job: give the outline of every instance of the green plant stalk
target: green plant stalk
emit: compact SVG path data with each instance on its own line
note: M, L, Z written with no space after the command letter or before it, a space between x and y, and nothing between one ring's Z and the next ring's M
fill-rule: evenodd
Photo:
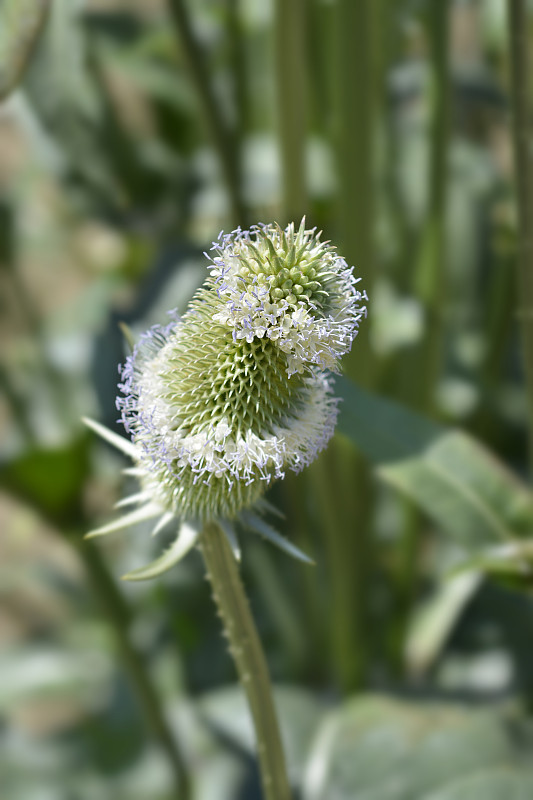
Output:
M529 451L530 469L533 474L533 156L531 150L531 97L530 74L531 65L528 52L529 44L529 20L525 0L508 0L508 21L510 45L512 124L518 211L518 257L517 261L520 304L519 314L521 323L527 396L527 416L529 435Z
M364 498L371 498L372 492L367 480L364 484L354 483L354 476L364 478L369 472L360 473L353 469L353 451L350 444L340 438L335 438L329 448L308 470L309 479L319 512L329 570L328 580L331 603L329 614L330 624L329 630L334 673L337 684L343 693L348 694L359 689L364 685L369 651L366 622L368 582L370 578L371 560L369 550L370 542L367 536L368 520L365 516L371 510L371 502L364 502Z
M497 396L501 379L506 351L510 334L514 324L514 271L515 253L506 247L504 251L501 245L494 253L486 306L486 321L485 338L487 349L479 374L478 381L484 401L477 414L471 429L476 436L497 449L497 440L498 430L495 426L493 398Z
M25 406L25 399L21 395L14 385L9 372L0 361L0 388L11 411L13 418L29 447L36 447L36 437L31 425L29 415Z
M441 2L432 4L429 9L428 27L433 63L432 90L432 111L430 131L430 150L428 200L428 216L422 236L415 280L416 292L425 307L427 316L427 327L421 358L422 363L417 364L416 370L421 380L415 381L417 397L422 408L426 409L432 405L434 388L439 376L442 362L443 310L445 291L446 247L446 212L448 181L450 94L449 67L449 0Z
M242 180L243 158L246 132L249 124L248 79L249 71L247 61L246 42L242 19L241 0L226 0L226 24L228 48L228 63L231 73L233 93L235 120L233 135L233 145L236 153L237 165L239 172L239 184Z
M202 110L209 136L219 159L230 202L233 223L246 227L247 221L247 211L242 189L240 154L237 145L238 137L235 137L217 99L209 74L203 49L194 32L185 0L169 0L171 18L182 46L183 50Z
M16 87L22 79L27 65L37 44L50 10L51 0L4 0L0 6L0 100L4 100Z
M336 73L334 77L336 98L336 139L339 207L338 211L340 247L349 264L356 264L357 274L362 278L361 284L370 294L374 269L374 182L373 178L375 129L375 107L372 76L374 67L373 42L373 10L371 0L338 0L337 9L335 47L337 52L330 55L335 59ZM357 361L361 359L361 347L357 347ZM351 358L347 358L349 374Z
M300 605L303 610L306 645L305 660L302 675L312 682L319 682L324 678L326 665L324 656L328 651L329 625L324 625L322 609L323 601L316 570L304 569L299 570L299 582L295 589L300 601ZM310 534L307 504L307 496L309 492L309 481L302 476L289 472L279 486L283 497L282 507L286 509L291 528L291 539L301 550L314 558L315 545ZM317 654L323 654L320 659Z
M405 667L405 642L412 616L419 578L419 564L422 541L423 519L420 511L409 499L404 498L402 502L402 520L398 545L396 549L396 555L390 578L393 585L395 613L387 632L388 661L394 675L398 677L404 677Z
M184 757L165 717L161 700L151 678L143 658L131 640L129 629L132 619L130 609L112 577L98 548L91 542L86 541L78 548L95 595L100 603L106 619L112 628L124 668L130 680L148 724L163 750L171 767L176 787L176 797L180 800L189 800L192 796L189 776Z
M241 684L246 694L256 731L257 747L262 783L265 800L290 800L291 796L282 744L272 694L272 689L265 658L231 548L221 528L215 523L207 523L202 531L200 544L209 578Z
M277 569L272 548L260 541L256 540L250 544L247 553L247 557L251 567L258 593L264 600L283 649L286 654L292 674L303 663L306 644L306 634L305 627L301 622L291 595L290 587L284 579L283 574Z
M306 7L304 0L276 0L275 15L275 41L277 120L282 179L282 210L280 223L284 225L293 220L300 220L307 211L306 160L307 104L307 75L305 55Z
M373 0L339 0L335 6L335 35L329 42L329 56L334 65L332 93L334 98L335 143L338 187L338 234L343 255L361 277L361 286L372 296L375 263L374 234L375 89L374 73L375 11ZM337 681L346 693L364 686L366 655L369 651L368 630L363 620L368 604L365 582L373 572L369 522L373 511L367 464L350 448L335 443L334 452L341 482L332 480L331 471L316 479L316 491L320 492L320 484L325 480L332 498L321 502L321 523L326 535L335 632L334 665ZM377 363L369 347L368 329L365 325L352 353L345 357L343 365L347 375L366 385L373 385Z

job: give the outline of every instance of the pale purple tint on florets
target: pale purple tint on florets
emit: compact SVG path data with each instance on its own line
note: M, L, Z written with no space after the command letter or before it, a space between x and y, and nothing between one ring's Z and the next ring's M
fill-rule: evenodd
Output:
M181 320L176 310L167 313L173 318L166 326L156 324L141 334L131 353L123 365L119 365L119 372L121 380L117 386L123 396L116 397L116 407L121 413L120 420L124 426L125 430L133 436L139 420L138 399L138 389L137 384L144 365L156 355L166 343L170 334ZM150 426L154 424L145 419L144 423Z

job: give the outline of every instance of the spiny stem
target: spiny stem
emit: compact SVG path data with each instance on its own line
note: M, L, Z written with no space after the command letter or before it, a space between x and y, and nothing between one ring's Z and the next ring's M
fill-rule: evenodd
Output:
M230 645L230 650L236 666L240 681L246 694L255 727L259 763L265 800L290 800L291 796L277 718L272 695L272 690L266 661L232 551L221 528L215 523L207 523L202 532L200 541L207 572Z
M529 73L531 67L528 56L529 36L527 5L525 0L508 0L508 17L510 44L511 92L513 119L513 135L519 228L518 233L518 270L519 292L521 306L520 311L528 405L529 451L530 467L533 473L533 157L531 151L531 115Z
M185 0L169 0L169 6L173 23L180 40L198 96L211 140L219 159L231 206L234 224L246 225L246 209L242 194L241 171L236 137L223 113L212 85L206 63L203 49L195 34Z
M130 680L146 720L165 753L172 770L176 786L176 797L180 800L189 800L191 793L190 781L184 757L165 717L161 701L142 657L132 642L129 632L129 626L131 622L131 612L123 596L116 585L97 547L90 542L85 541L79 550L95 593L113 630L126 673Z

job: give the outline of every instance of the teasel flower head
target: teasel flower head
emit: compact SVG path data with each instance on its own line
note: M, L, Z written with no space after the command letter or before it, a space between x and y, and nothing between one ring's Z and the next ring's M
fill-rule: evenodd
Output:
M211 251L210 275L191 301L185 315L144 334L123 367L117 406L130 441L117 437L92 421L88 424L133 456L142 491L131 499L141 507L119 520L94 532L99 534L144 518L159 517L156 530L175 516L194 530L205 520L218 519L233 540L232 522L238 519L273 539L280 536L255 512L264 508L263 492L273 481L283 477L287 469L297 472L313 461L332 436L338 411L329 373L338 371L340 359L350 348L366 310L352 270L331 245L302 223L297 230L292 223L284 230L275 224L253 226L251 230L220 234ZM296 550L287 542L284 549Z

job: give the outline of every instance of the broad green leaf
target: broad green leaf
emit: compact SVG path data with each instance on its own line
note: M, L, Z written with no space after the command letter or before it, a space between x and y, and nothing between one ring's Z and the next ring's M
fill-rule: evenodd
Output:
M104 653L95 649L79 651L33 645L4 650L0 656L0 709L4 710L16 707L18 703L41 698L62 697L72 696L85 699L101 692L111 677L111 663Z
M17 85L21 80L24 70L34 48L44 24L50 5L50 0L3 0L0 4L0 100L4 99Z
M382 465L377 469L380 477L413 499L420 507L466 546L473 547L505 542L530 531L533 527L533 509L531 497L527 489L523 486L479 444L467 434L453 430L441 435L418 456L401 462Z
M533 584L533 541L523 540L492 548L488 548L459 565L455 571L459 574L474 571L482 572L495 578L501 583L512 588L530 591Z
M488 770L453 782L449 787L429 795L423 800L530 800L533 796L533 773L522 770L501 769Z
M303 800L429 800L431 793L451 785L460 778L479 773L486 769L511 766L518 760L504 721L495 712L434 703L412 703L379 696L368 696L354 699L326 718L312 747L304 780Z
M353 441L357 448L374 463L387 463L418 455L440 435L446 432L446 428L419 415L398 404L362 389L343 375L335 380L335 392L342 398L338 423L338 430Z
M379 477L408 496L436 522L468 549L476 551L487 545L501 544L530 533L533 528L533 499L528 489L485 448L468 435L457 430L444 428L392 402L363 391L343 377L338 381L337 388L343 398L339 422L339 431L349 437L376 466Z

